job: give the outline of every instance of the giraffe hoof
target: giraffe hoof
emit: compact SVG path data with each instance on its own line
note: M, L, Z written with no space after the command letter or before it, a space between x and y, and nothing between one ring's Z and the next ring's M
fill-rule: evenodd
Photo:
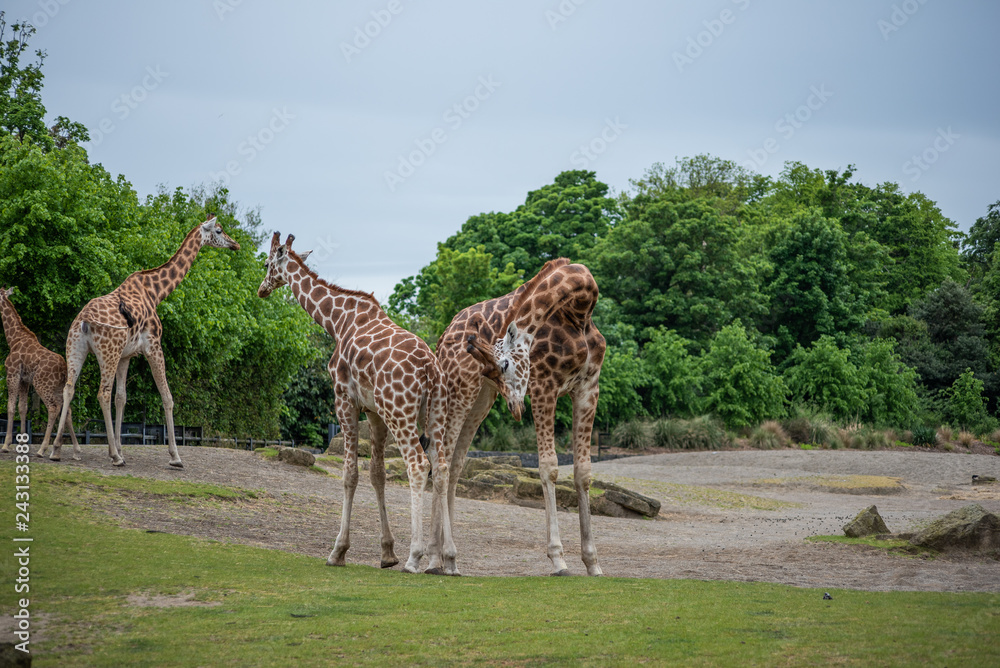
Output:
M49 456L49 458L50 461L60 461L61 459L61 457L54 455Z
M81 457L77 455L73 455L72 458L73 460L78 461L82 461L82 459Z
M341 567L346 567L346 561L344 560L335 561L329 558L326 562L326 566Z
M552 574L553 577L566 576L572 576L571 572L567 569L563 569Z
M444 569L437 567L433 568L429 568L424 571L425 574L432 575L445 575Z
M177 460L179 461L173 461L169 462L170 466L177 468L183 468L183 464L182 461Z
M390 568L400 563L398 559L394 559L392 560L382 560L379 566L383 569Z

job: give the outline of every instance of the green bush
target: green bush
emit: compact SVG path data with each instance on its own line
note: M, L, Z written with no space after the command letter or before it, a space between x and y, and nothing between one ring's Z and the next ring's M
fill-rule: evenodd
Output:
M936 442L936 432L933 428L921 426L915 426L911 429L912 435L911 443L916 446L933 446Z
M811 415L800 413L781 422L781 426L792 442L800 444L812 444L830 447L838 447L838 429L828 418L816 415Z
M673 449L681 449L683 438L686 432L685 421L671 418L663 418L655 422L652 427L652 442L655 447L659 447Z
M628 420L617 425L612 433L612 445L616 447L631 449L642 449L648 446L650 442L646 432L646 425L642 422L638 420Z

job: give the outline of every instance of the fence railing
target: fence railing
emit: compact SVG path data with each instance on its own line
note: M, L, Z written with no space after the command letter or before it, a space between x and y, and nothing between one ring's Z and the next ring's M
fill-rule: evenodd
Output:
M269 445L294 446L295 441L218 436L204 437L202 427L174 425L175 442L179 445L189 445L193 446L206 445L251 450ZM167 442L167 427L161 424L122 423L122 445L149 444L163 444ZM86 420L83 426L83 430L76 433L78 439L81 443L89 445L92 439L102 440L106 443L107 435L103 420ZM45 431L32 431L32 420L26 420L24 432L31 433L32 443L40 443ZM13 433L22 433L20 420L13 420ZM6 434L7 420L0 417L0 433ZM91 425L100 429L91 429Z

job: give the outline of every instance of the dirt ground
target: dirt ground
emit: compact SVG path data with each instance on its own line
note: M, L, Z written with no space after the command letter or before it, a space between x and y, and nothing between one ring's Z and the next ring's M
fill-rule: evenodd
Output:
M781 450L658 454L595 463L594 477L619 483L660 500L664 504L656 521L593 517L598 554L605 576L760 581L830 589L1000 592L1000 563L995 558L964 554L932 558L890 553L876 548L807 542L806 536L842 534L842 526L865 507L875 504L892 532L911 531L942 514L976 501L992 512L1000 512L1000 485L971 485L972 474L1000 477L1000 457L993 455L903 451ZM233 502L198 504L134 502L102 504L97 510L115 517L123 526L203 537L301 553L326 559L339 527L342 492L339 469L332 467L327 475L241 451L202 447L180 447L185 469L169 468L166 446L125 446L126 467L112 468L105 446L84 446L83 460L53 463L35 458L32 465L81 467L109 474L211 483L261 491L257 498ZM538 509L458 498L455 534L462 575L545 576L552 571L545 553L544 511ZM379 525L374 493L363 471L355 500L349 563L379 564ZM409 488L389 483L387 497L397 557L405 561L409 543ZM887 494L833 492L822 484L823 476L886 476L899 479L903 489ZM579 555L579 525L576 513L559 512L559 527L571 572L585 574ZM425 495L425 531L429 529L430 494ZM572 476L572 467L562 467L563 476Z

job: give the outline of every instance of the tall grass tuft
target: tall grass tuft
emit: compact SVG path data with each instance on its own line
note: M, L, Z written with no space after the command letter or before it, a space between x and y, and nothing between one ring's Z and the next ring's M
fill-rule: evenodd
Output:
M914 426L912 429L912 438L911 443L916 446L932 446L936 443L937 435L933 428L921 426Z
M968 431L962 431L958 432L957 438L960 443L967 448L971 446L975 439L975 435Z
M751 434L749 438L749 442L752 447L759 449L780 449L790 446L791 440L780 423L773 420L763 422Z
M941 425L937 430L937 442L942 445L950 443L952 441L954 433L952 428L947 425Z
M628 420L617 425L612 432L612 444L616 447L631 449L642 449L648 447L650 440L647 434L646 426L642 421L636 420Z

